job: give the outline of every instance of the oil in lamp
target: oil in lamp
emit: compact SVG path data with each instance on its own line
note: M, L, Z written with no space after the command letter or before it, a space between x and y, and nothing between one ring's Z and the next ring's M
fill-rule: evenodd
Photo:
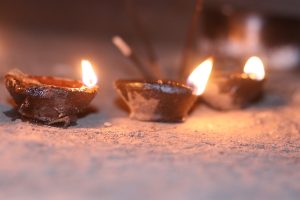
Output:
M206 90L202 97L210 106L216 109L221 110L227 110L243 108L256 101L262 96L263 92L263 88L265 80L265 71L263 63L260 58L254 56L249 58L244 67L244 72L242 73L231 74L226 76L218 77L212 77L210 81L207 86Z
M182 122L197 99L204 91L212 69L213 63L212 59L208 59L200 64L189 76L186 84L168 80L119 80L115 82L115 87L118 93L128 106L130 110L130 118L145 121L174 122Z
M96 75L89 61L83 59L82 64L82 81L61 78L48 76L35 76L26 74L17 69L12 70L5 75L5 83L7 89L13 98L17 106L16 108L18 112L22 117L41 122L49 125L56 124L62 124L66 127L70 125L71 122L75 122L77 118L77 115L85 109L96 95L98 90Z

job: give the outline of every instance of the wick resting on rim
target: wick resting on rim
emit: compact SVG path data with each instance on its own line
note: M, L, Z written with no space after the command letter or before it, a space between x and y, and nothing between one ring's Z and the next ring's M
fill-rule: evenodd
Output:
M202 0L196 0L195 8L191 21L191 23L188 29L185 43L182 54L181 62L179 67L180 67L179 75L180 79L185 79L187 75L189 67L189 60L192 52L192 48L195 42L197 31L199 18L202 8Z
M131 18L132 22L133 25L137 34L140 38L143 44L147 56L153 72L157 77L162 77L162 72L161 72L157 57L156 55L153 47L143 24L137 8L135 4L134 5L134 0L126 0L126 4L128 11L129 17Z
M114 36L112 39L113 44L118 48L123 55L131 60L135 66L139 69L146 79L156 79L156 77L152 72L151 70L150 72L147 68L141 61L135 53L125 41L119 36Z

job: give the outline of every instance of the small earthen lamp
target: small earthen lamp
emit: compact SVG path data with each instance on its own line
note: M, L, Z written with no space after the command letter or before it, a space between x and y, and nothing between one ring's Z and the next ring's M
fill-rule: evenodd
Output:
M47 76L34 76L26 74L16 69L12 70L5 75L5 81L6 87L16 103L18 112L23 117L33 120L39 121L50 125L61 123L65 126L68 126L72 122L76 121L77 115L85 109L96 95L98 90L98 86L96 86L97 78L90 63L83 59L82 64L83 82L79 81Z
M227 110L238 109L243 108L256 101L262 96L263 92L263 88L265 81L265 71L264 66L261 60L257 56L249 58L244 67L244 72L239 74L231 74L226 76L216 77L212 77L208 84L205 92L201 97L212 107L219 110Z
M172 122L182 122L185 118L197 99L204 91L209 78L213 63L212 59L208 59L199 65L191 74L188 79L186 84L180 83L175 81L165 80L119 80L115 82L116 90L128 106L130 110L130 118L145 121Z

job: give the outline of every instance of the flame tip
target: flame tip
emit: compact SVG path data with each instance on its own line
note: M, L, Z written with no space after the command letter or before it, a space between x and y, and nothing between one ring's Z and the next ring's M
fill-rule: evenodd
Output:
M98 80L91 63L88 61L90 60L82 59L81 63L82 67L82 80L84 84L88 87L92 87L96 85Z
M248 74L250 78L257 80L263 80L265 77L265 72L264 65L261 59L257 56L251 56L247 61L244 67L244 73Z
M190 75L187 80L187 84L194 88L194 94L198 96L204 93L205 89L211 73L213 65L213 58L211 57L209 57L195 68L193 72Z

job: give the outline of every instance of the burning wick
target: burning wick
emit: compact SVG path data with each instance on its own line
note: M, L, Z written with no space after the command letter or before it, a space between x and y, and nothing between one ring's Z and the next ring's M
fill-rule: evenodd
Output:
M211 58L209 58L199 65L189 76L187 80L187 85L192 86L190 87L194 88L193 94L197 96L199 96L204 93L205 89L211 73L213 64L213 59Z
M182 122L188 114L189 111L199 97L204 91L209 78L213 63L212 59L208 59L197 67L192 73L188 79L188 85L179 83L179 82L167 80L154 80L150 81L146 80L119 80L115 82L115 86L118 93L128 106L130 110L130 117L137 120L146 121L171 122Z
M85 85L89 88L90 88L94 87L97 83L97 77L90 62L87 60L83 60L81 61L82 69L82 80Z
M265 71L263 63L259 57L254 56L249 58L244 67L244 73L245 73L252 79L260 81L264 79L265 77Z
M263 63L260 58L254 56L249 58L244 67L244 72L239 74L231 74L227 76L218 77L214 77L209 83L207 89L203 95L203 99L212 107L221 110L227 110L243 108L258 100L262 96L263 92L263 88L265 80L265 71Z

